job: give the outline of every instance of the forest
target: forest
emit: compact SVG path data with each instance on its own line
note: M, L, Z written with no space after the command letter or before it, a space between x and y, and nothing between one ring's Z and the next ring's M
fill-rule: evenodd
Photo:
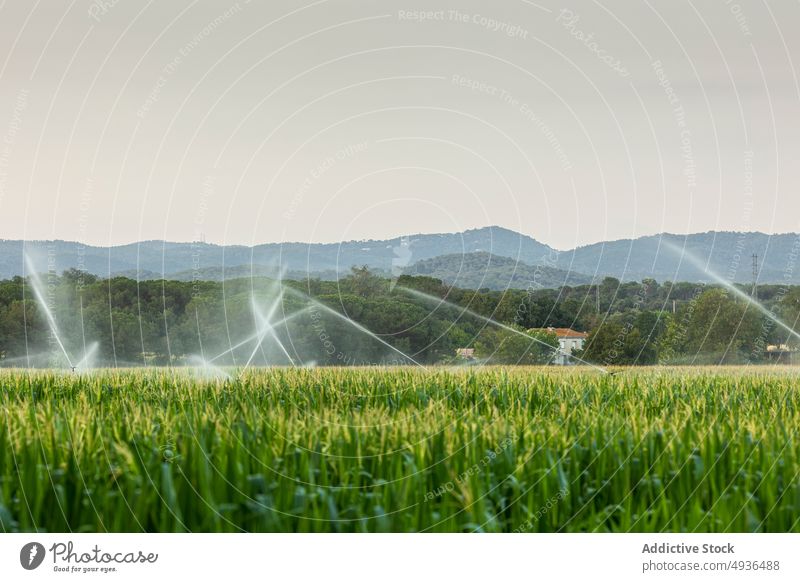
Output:
M497 364L544 364L550 361L557 345L556 337L541 329L561 326L590 333L583 350L575 355L582 360L602 365L701 364L741 364L769 362L767 346L776 345L796 350L797 325L800 314L800 286L762 285L757 288L758 305L720 286L699 283L624 282L608 277L598 283L551 289L474 290L449 287L433 277L405 276L392 280L373 274L365 266L334 282L316 279L275 281L264 278L206 281L134 280L122 277L104 279L76 270L38 276L43 288L37 297L28 278L16 277L0 282L0 365L7 367L66 366L66 352L72 364L91 350L96 366L187 365L203 361L221 365L309 364L322 365L412 364L457 364L456 349L472 347L477 362ZM58 332L56 340L42 302L46 303Z

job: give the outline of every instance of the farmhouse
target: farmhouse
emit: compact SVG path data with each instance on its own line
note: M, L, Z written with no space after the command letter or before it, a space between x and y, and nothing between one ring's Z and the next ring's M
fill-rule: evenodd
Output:
M569 328L560 328L548 327L546 328L535 328L528 331L552 333L557 337L559 344L559 350L552 362L554 365L569 365L575 362L569 357L573 352L583 349L588 333L576 331Z
M779 364L793 364L797 359L797 350L786 344L781 344L777 345L768 345L765 351L765 356L768 362Z

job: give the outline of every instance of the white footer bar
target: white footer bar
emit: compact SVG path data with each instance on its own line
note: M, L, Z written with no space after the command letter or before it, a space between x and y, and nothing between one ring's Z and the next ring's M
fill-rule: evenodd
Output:
M97 580L158 580L181 576L188 580L238 579L255 575L268 580L384 581L477 580L582 580L800 580L800 536L793 534L452 534L382 534L0 534L0 580L46 580L50 579Z

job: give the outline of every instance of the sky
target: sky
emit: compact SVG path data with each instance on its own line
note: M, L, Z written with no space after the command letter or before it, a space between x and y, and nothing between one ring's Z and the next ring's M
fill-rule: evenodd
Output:
M683 233L722 231L800 232L800 88L798 77L800 3L732 0L705 2L489 2L246 1L189 1L77 0L59 3L7 0L0 2L0 239L69 239L99 246L157 239L251 245L266 242L328 242L463 230L499 224L561 249L664 232Z

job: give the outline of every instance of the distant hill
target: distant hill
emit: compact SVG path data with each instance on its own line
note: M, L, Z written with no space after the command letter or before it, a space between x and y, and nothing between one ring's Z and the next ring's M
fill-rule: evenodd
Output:
M92 247L73 242L0 240L0 280L23 274L23 245L39 272L53 270L58 273L70 268L81 268L99 276L122 275L142 279L160 278L221 280L254 275L272 276L279 273L294 278L317 277L334 280L353 266L366 265L375 272L388 276L427 269L433 275L462 286L479 285L486 287L527 286L533 273L527 269L540 265L538 276L545 286L558 286L567 281L573 284L590 279L611 276L624 280L646 279L712 282L712 277L702 267L707 263L709 269L724 278L738 282L749 282L752 277L752 254L759 254L760 282L765 283L800 283L800 234L768 235L761 233L713 232L688 235L667 234L599 243L560 252L528 236L500 227L487 227L456 233L411 235L399 238L322 244L272 243L252 247L153 241L110 247ZM684 245L694 259L680 253Z
M487 227L453 234L421 234L385 240L370 240L323 244L287 243L262 244L254 247L238 246L224 246L202 243L176 243L160 241L149 241L113 247L94 247L66 241L32 241L24 243L27 253L33 257L37 270L47 271L49 267L57 272L79 267L102 277L124 273L135 278L138 272L140 278L171 277L181 274L181 278L192 278L192 274L213 273L214 279L248 276L252 264L258 273L286 271L304 274L348 272L351 266L367 265L372 269L389 273L398 272L418 261L449 254L487 252L500 256L515 258L532 265L547 256L551 248L529 237L501 227ZM0 279L23 273L23 241L0 241Z
M559 253L557 266L589 275L612 276L622 280L639 280L648 277L661 281L669 280L699 282L712 282L713 278L704 267L727 280L743 283L752 281L752 255L757 253L760 271L758 280L763 283L800 283L800 234L769 235L761 233L708 232L688 235L665 234L594 244ZM686 254L679 252L685 247Z
M440 279L449 284L457 287L475 289L486 288L494 290L501 290L509 288L555 288L567 285L572 286L591 282L591 277L547 266L534 266L506 257L502 257L485 252L476 252L464 254L452 254L419 261L404 272L410 275L424 275Z

